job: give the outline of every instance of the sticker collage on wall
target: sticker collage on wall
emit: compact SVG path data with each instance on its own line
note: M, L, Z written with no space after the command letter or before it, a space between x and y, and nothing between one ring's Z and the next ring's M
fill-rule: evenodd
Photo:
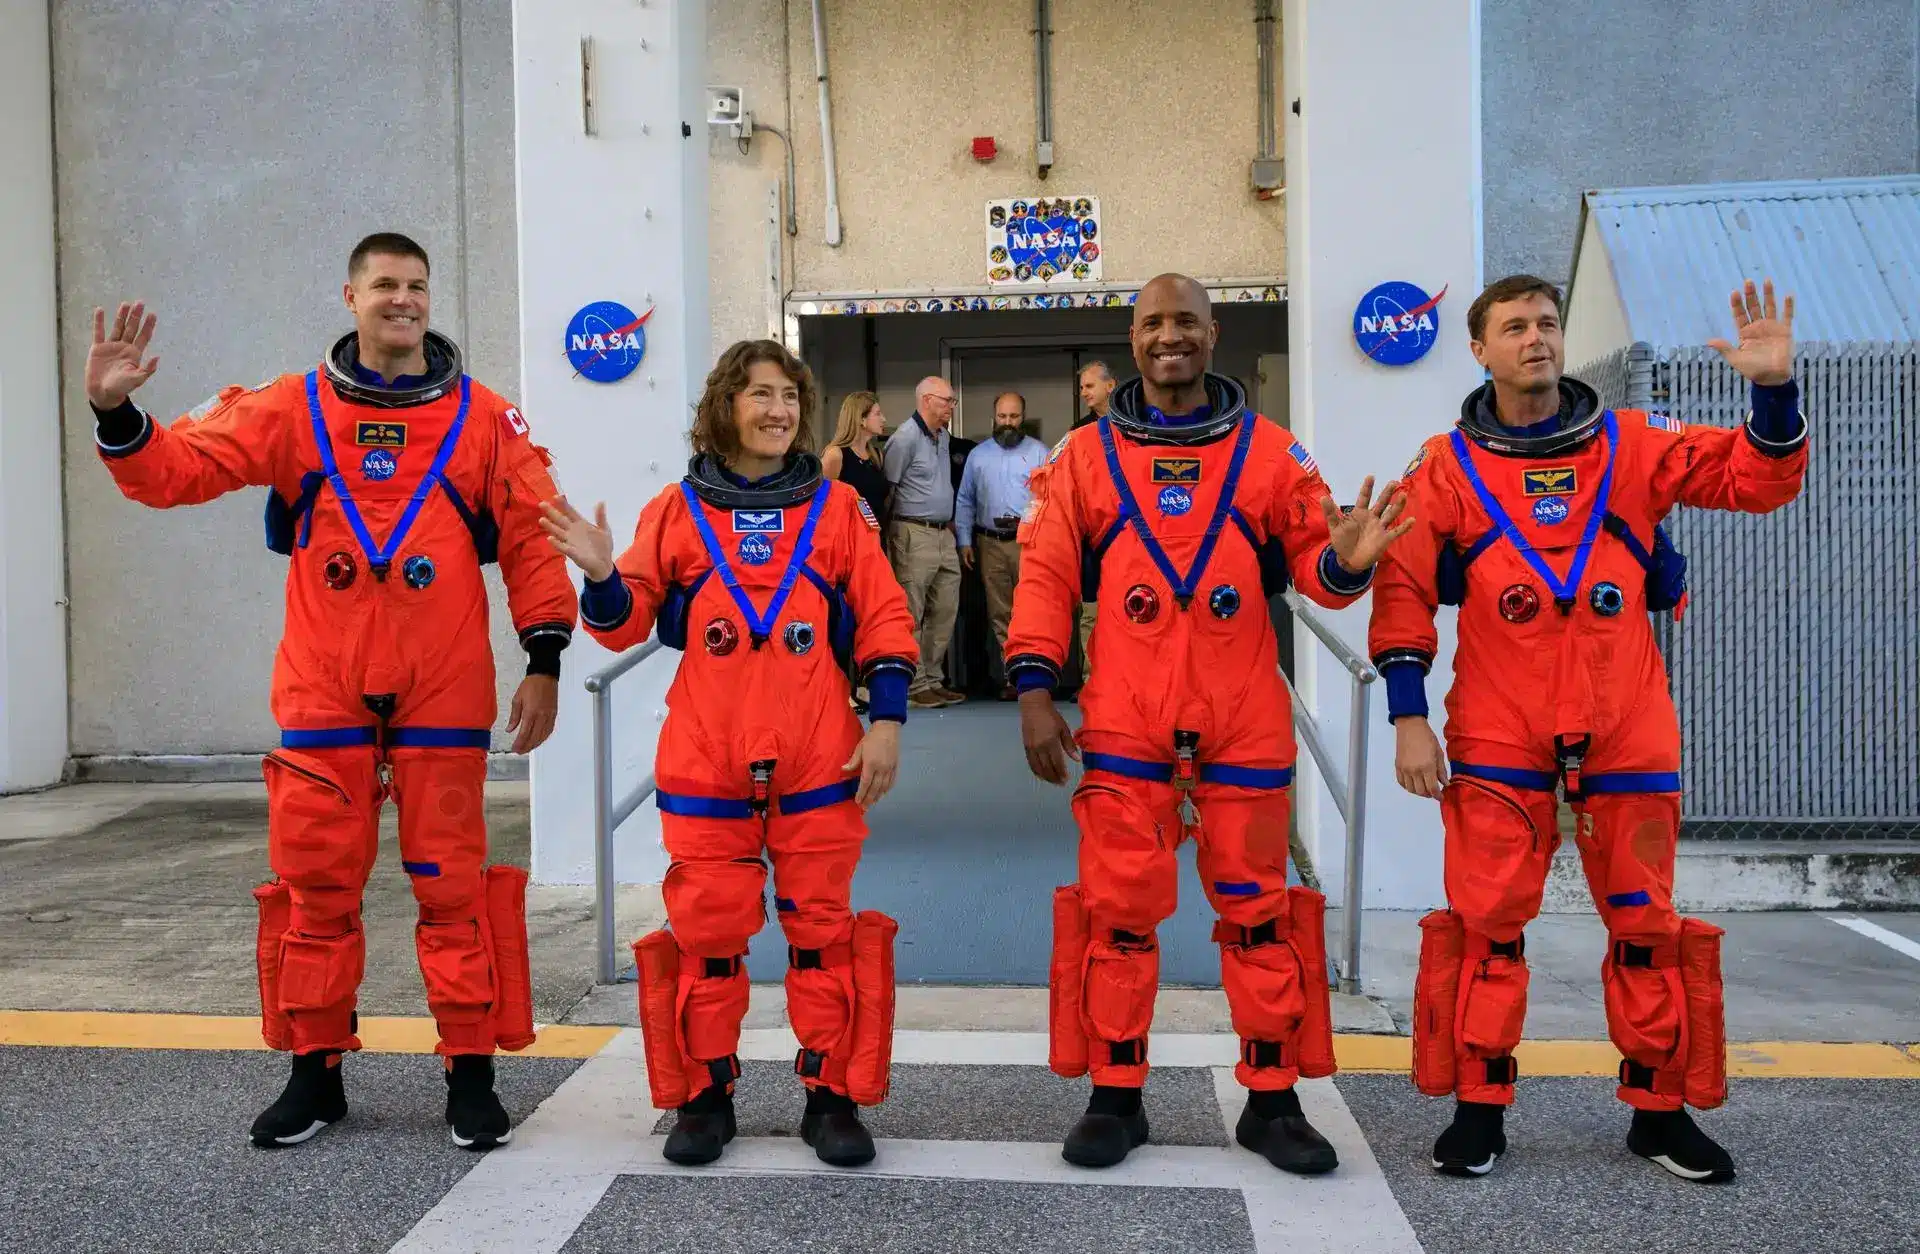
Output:
M1064 197L1054 198L989 200L985 209L987 256L986 276L990 286L1044 289L1055 283L1098 283L1102 279L1099 201L1095 197Z

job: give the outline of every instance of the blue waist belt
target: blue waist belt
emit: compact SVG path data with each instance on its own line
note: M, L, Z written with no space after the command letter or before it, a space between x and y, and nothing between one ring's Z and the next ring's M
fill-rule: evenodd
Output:
M1198 781L1259 789L1281 789L1289 786L1293 778L1293 768L1262 768L1216 763L1200 763L1197 768ZM1084 767L1130 778L1166 783L1173 782L1174 763L1142 760L1108 753L1086 752L1083 756Z
M1681 782L1678 772L1614 772L1582 774L1580 785L1582 792L1612 794L1681 792ZM1558 773L1454 761L1449 764L1454 775L1500 783L1524 790L1553 792L1559 781Z
M744 798L701 796L656 789L655 796L657 806L661 813L684 817L741 819L754 817L752 802ZM859 778L851 778L830 785L779 795L776 799L779 812L788 815L803 813L853 799L858 794Z
M489 729L414 727L389 727L386 740L389 747L490 748L491 738ZM281 748L309 749L376 745L378 731L372 726L299 730L282 729Z

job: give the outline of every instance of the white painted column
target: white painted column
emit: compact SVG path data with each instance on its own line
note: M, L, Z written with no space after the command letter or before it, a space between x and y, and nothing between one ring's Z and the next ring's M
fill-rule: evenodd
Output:
M58 783L68 752L67 666L63 547L60 357L55 278L54 183L48 5L42 0L0 0L0 116L0 307L0 793ZM69 343L69 367L81 368L84 341Z
M1480 36L1478 0L1286 0L1283 15L1292 420L1340 500L1349 501L1363 476L1397 477L1423 439L1452 425L1462 398L1482 377L1468 350L1464 314L1481 287ZM1403 793L1393 779L1393 737L1382 683L1373 686L1364 877L1368 907L1422 907L1443 900L1438 805ZM1434 295L1445 289L1438 340L1426 356L1409 366L1383 366L1364 356L1353 336L1353 315L1364 293L1389 280L1412 282ZM1348 741L1348 674L1302 629L1303 694L1340 757ZM1337 903L1345 884L1342 822L1303 752L1302 825L1330 896ZM1442 651L1427 685L1437 727L1452 662L1452 611L1442 610ZM1334 618L1343 636L1364 653L1370 597Z
M643 503L684 473L691 409L708 371L707 136L704 102L705 0L514 0L514 32L523 405L536 438L552 450L561 487L584 513L603 500L621 548L630 536ZM587 883L593 879L593 769L590 706L582 681L611 658L580 629L565 656L558 727L532 761L533 875L540 882ZM632 375L609 385L577 377L565 354L564 330L577 310L597 301L617 301L640 315L650 306L645 357ZM650 772L666 686L680 655L665 651L622 678L614 688L614 791L622 796ZM617 833L616 875L623 882L658 881L664 869L657 812L647 804ZM590 65L583 88L583 38Z

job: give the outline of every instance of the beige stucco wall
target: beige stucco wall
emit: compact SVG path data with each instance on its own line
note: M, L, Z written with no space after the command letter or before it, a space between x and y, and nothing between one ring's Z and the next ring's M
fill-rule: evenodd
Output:
M1262 202L1251 193L1247 169L1256 149L1257 89L1253 4L1240 0L1173 5L1145 0L1056 0L1053 11L1055 165L1044 182L1033 172L1035 77L1031 0L976 0L963 4L874 0L828 0L826 13L843 242L835 249L825 243L824 179L810 6L800 0L734 0L712 13L709 40L712 82L741 87L756 118L790 130L796 144L799 237L787 240L786 289L803 292L970 286L985 283L983 208L989 198L1088 195L1101 198L1105 280L1140 280L1170 269L1212 278L1283 275L1285 198ZM765 185L780 178L784 157L778 140L762 135L742 157L731 139L714 138L711 296L715 346L764 331ZM970 139L993 135L1000 155L989 165L971 159Z

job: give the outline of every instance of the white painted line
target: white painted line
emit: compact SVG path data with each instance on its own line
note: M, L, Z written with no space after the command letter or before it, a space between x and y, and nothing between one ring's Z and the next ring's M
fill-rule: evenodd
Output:
M1823 916L1837 924L1884 945L1916 961L1920 961L1920 943L1871 922L1855 917L1830 916Z
M656 1118L648 1101L644 1054L638 1031L624 1030L577 1070L516 1129L511 1143L486 1155L391 1250L390 1254L557 1254L596 1207L617 1174L632 1158L635 1144L648 1138Z
M1274 1169L1263 1158L1236 1146L1233 1152L1255 1167L1244 1176L1243 1191L1257 1254L1308 1254L1312 1252L1363 1254L1422 1254L1423 1249L1353 1116L1331 1079L1304 1079L1296 1085L1305 1115L1335 1147L1340 1163L1333 1173L1316 1177L1299 1177ZM1214 1090L1230 1131L1246 1101L1246 1092L1234 1081L1231 1067L1213 1070Z
M877 1138L875 1162L860 1168L837 1168L821 1163L810 1147L794 1137L740 1138L730 1144L720 1162L701 1168L683 1168L667 1162L659 1155L663 1137L651 1137L623 1174L689 1176L865 1176L894 1179L1147 1187L1231 1189L1239 1187L1246 1167L1219 1148L1147 1145L1136 1150L1119 1166L1102 1170L1076 1167L1064 1161L1058 1143L946 1141Z
M898 1030L894 1037L892 1059L895 1064L928 1065L1009 1065L1046 1066L1049 1040L1045 1032L930 1030ZM1158 1033L1149 1038L1149 1061L1159 1067L1200 1067L1230 1065L1239 1055L1239 1041L1231 1034ZM742 1060L791 1062L798 1047L790 1027L743 1030L739 1053Z

